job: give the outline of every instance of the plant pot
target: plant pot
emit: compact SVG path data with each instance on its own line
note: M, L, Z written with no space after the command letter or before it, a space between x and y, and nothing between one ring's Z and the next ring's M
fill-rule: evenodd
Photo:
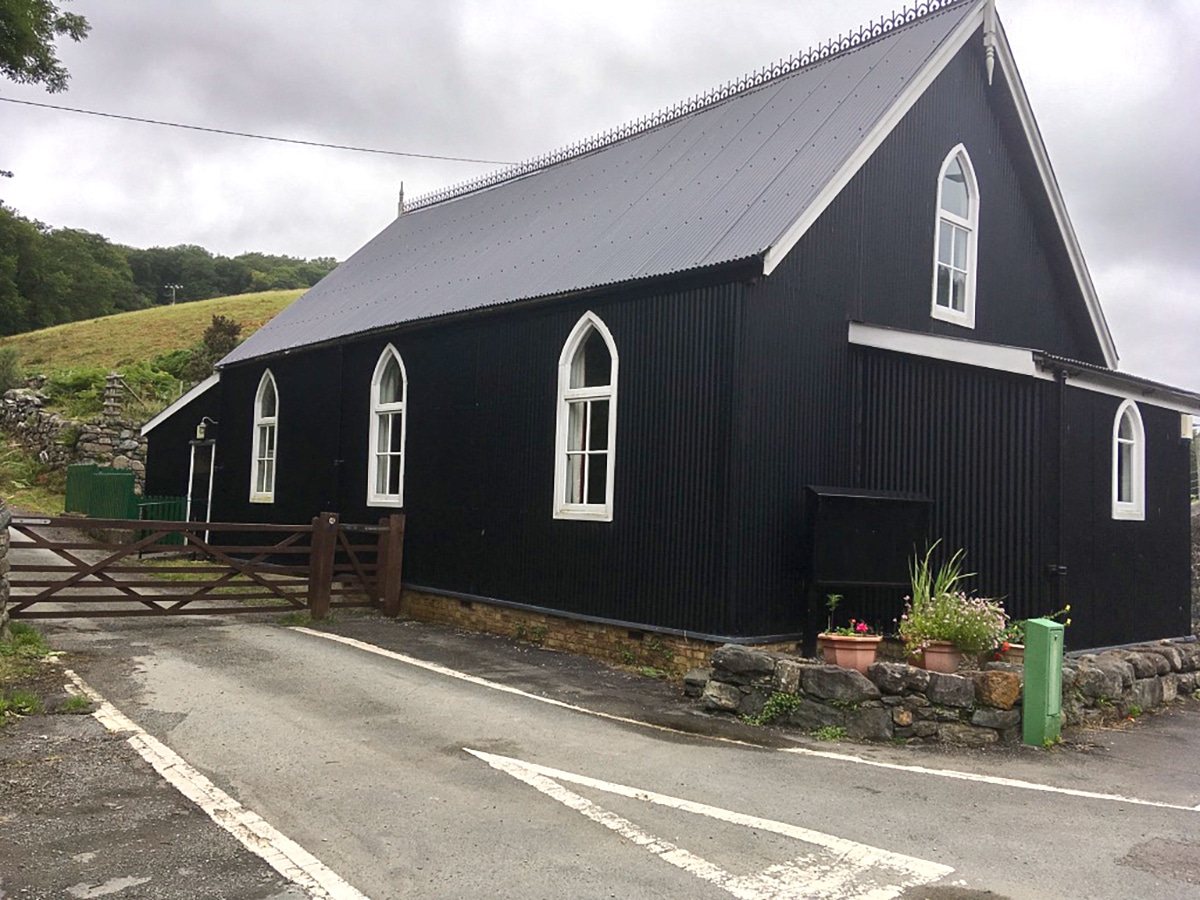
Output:
M821 633L818 637L823 654L825 663L856 670L865 675L868 666L875 660L882 637L877 635L856 636Z
M957 671L962 661L962 653L954 644L948 641L931 641L917 656L916 664L920 667L930 671L945 673L953 673Z
M1009 643L1008 648L1000 653L1000 659L1006 662L1023 665L1025 648L1023 644Z

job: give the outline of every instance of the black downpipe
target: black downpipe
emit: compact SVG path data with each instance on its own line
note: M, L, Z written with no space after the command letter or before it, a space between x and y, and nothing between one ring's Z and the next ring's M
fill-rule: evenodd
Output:
M1056 376L1058 391L1058 506L1056 570L1058 594L1057 609L1063 609L1067 603L1067 569L1065 557L1066 489L1067 429L1066 390L1067 372L1063 369L1057 369Z
M341 503L344 469L342 422L342 405L344 401L343 385L344 379L344 352L345 344L339 344L337 348L337 384L332 396L336 398L333 415L333 425L335 436L335 450L332 462L331 483L331 496L327 509L342 512Z

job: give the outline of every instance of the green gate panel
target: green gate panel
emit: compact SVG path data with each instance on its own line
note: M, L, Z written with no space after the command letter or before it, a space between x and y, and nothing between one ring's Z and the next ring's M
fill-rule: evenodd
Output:
M64 506L66 513L87 513L89 504L93 477L99 467L95 464L76 464L67 466L66 491Z

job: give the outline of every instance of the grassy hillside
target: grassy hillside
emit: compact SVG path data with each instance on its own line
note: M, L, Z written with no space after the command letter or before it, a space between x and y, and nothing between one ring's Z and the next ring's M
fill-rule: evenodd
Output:
M0 347L13 347L17 351L23 371L29 374L93 367L114 368L140 360L146 360L168 351L190 347L199 341L214 315L222 315L241 323L243 339L300 296L303 290L282 290L224 297L148 309L66 324L0 339Z

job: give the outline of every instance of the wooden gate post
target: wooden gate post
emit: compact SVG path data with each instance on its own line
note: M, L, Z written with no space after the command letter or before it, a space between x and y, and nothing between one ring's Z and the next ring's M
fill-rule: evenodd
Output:
M378 561L379 599L387 616L395 618L399 615L400 609L401 577L405 523L405 514L393 514L385 518L381 518L379 525L386 526L387 531L380 535Z
M312 535L308 585L309 614L314 621L320 621L329 616L334 556L336 551L339 514L325 511L312 520Z

